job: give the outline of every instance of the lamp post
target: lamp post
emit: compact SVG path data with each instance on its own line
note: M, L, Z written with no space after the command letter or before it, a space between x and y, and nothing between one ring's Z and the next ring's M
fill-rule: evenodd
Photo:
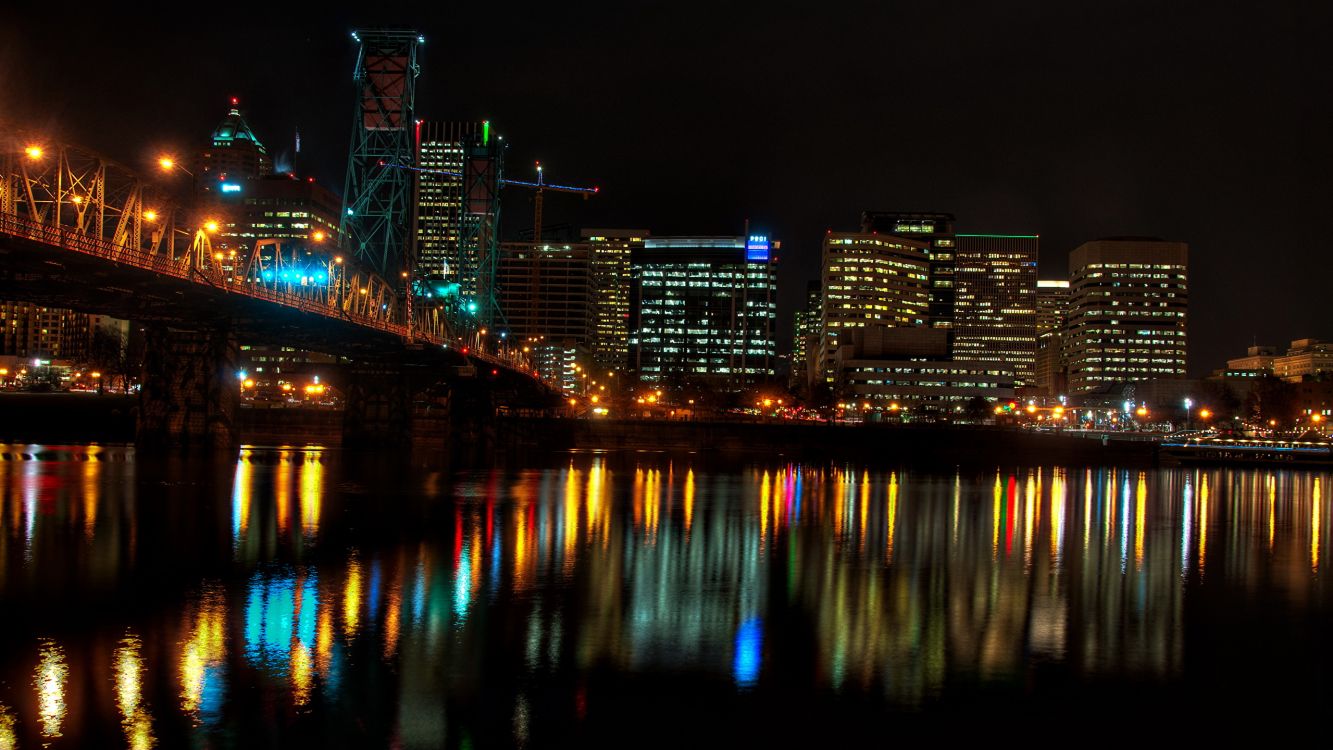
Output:
M171 156L163 155L158 160L158 164L160 169L165 172L170 172L173 170L178 170L187 174L190 178L191 191L190 193L192 201L196 193L196 177L194 173L182 166Z
M1194 403L1191 398L1187 397L1183 400L1186 416L1186 430L1190 430L1190 411Z

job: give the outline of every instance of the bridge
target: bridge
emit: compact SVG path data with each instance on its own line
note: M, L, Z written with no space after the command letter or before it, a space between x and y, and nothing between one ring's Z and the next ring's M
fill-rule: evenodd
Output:
M235 412L239 405L239 342L293 347L339 356L349 362L341 376L345 396L344 445L400 445L408 439L414 395L442 384L456 409L480 420L493 413L497 398L515 405L547 405L558 393L540 380L523 353L475 327L461 327L436 300L413 300L409 283L386 279L335 248L264 239L239 250L213 246L218 226L196 207L179 205L170 195L129 168L87 149L50 142L0 125L0 297L134 320L148 328L148 344L139 400L138 432L142 442L236 444Z

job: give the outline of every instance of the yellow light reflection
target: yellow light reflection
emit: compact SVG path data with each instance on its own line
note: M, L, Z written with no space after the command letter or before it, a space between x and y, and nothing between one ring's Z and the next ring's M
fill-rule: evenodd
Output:
M354 554L349 560L344 592L344 636L349 640L355 636L359 630L363 572L362 565Z
M391 588L389 593L385 619L384 656L386 660L391 659L396 654L401 623L401 588L396 585Z
M1269 500L1268 535L1268 543L1271 551L1273 547L1275 530L1276 480L1271 474L1268 478Z
M182 708L186 713L194 714L199 710L202 700L206 671L211 666L218 667L224 658L225 630L225 603L220 588L212 586L203 591L187 640L183 643L180 658L180 669Z
M1322 508L1322 487L1321 478L1316 477L1313 484L1312 516L1310 550L1311 567L1313 572L1318 572L1319 562Z
M318 611L318 617L316 641L316 668L321 675L328 675L330 670L334 633L332 607L320 607Z
M15 718L12 711L6 705L0 704L0 750L16 750L17 746L17 740L15 730Z
M867 535L866 530L869 511L870 485L870 481L868 471L863 471L862 480L860 491L860 504L859 515L860 517L858 550L863 550Z
M1003 493L1003 487L999 473L997 472L993 488L992 531L992 559L998 559L998 538L1000 530L1000 511Z
M1200 501L1198 518L1199 528L1199 539L1198 568L1202 579L1206 554L1208 527L1208 511L1209 491L1208 474L1204 473L1201 477L1199 495Z
M253 469L250 451L242 451L238 459L233 491L233 532L237 543L247 534L252 500Z
M1038 506L1037 497L1037 484L1032 472L1030 472L1025 483L1024 504L1024 552L1025 568L1031 566L1034 530L1036 523L1035 514Z
M888 492L887 527L886 564L891 563L893 558L896 529L896 520L898 505L899 484L897 472L890 473Z
M61 736L62 723L67 711L65 692L69 672L66 660L64 649L52 640L41 640L40 656L34 683L38 698L38 712L42 737L53 738Z
M313 685L313 662L310 648L303 644L293 636L291 655L291 677L294 706L304 706L309 702Z
M84 465L84 472L82 494L84 509L85 536L91 541L94 537L97 515L100 485L98 481L102 464L96 458L98 447L90 446L87 450L88 461Z
M142 688L144 664L140 639L132 634L121 640L121 645L114 653L114 663L117 704L122 716L122 726L126 734L129 746L133 750L146 750L156 745L156 739L152 731L151 720L142 701Z
M687 472L684 487L684 524L687 535L691 531L695 491L695 486L694 473L691 467Z
M1058 567L1060 563L1064 540L1067 491L1064 469L1055 469L1052 476L1050 500L1050 522L1051 526L1050 541L1050 551L1052 563Z
M319 453L308 453L300 469L298 502L300 509L302 532L305 537L313 537L318 533L322 506L322 493L324 474L324 466Z
M288 530L291 509L292 469L292 454L288 451L280 451L274 479L276 518L279 535L284 537Z
M1145 473L1140 472L1136 490L1135 531L1135 557L1136 569L1141 569L1143 563L1145 528L1147 487Z
M761 478L760 493L761 548L767 539L768 533L768 523L771 489L770 484L770 480L768 472L764 471Z

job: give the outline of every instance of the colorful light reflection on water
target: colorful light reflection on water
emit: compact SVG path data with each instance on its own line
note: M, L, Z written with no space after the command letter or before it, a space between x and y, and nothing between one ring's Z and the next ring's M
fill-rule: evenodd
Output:
M1024 700L1057 673L1058 692L1111 684L1199 687L1213 678L1232 689L1274 668L1266 655L1245 659L1227 633L1232 624L1276 638L1255 613L1284 611L1282 636L1259 649L1295 648L1325 625L1332 597L1319 574L1327 529L1324 474L1274 471L1039 468L944 474L845 466L764 464L725 469L703 460L580 455L538 468L460 472L394 471L362 476L325 450L246 451L230 465L136 464L131 451L75 449L41 460L0 463L0 592L7 610L30 614L5 621L0 689L0 746L175 746L224 737L350 746L430 747L556 739L629 720L631 703L646 696L780 710L799 704L860 706L869 722L884 710L930 712L977 693ZM1316 658L1286 675L1322 676L1328 664ZM1190 648L1229 667L1189 662Z

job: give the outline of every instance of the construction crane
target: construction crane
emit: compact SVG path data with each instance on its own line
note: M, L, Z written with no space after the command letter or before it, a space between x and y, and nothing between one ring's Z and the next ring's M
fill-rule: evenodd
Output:
M529 188L535 191L534 204L533 244L540 244L543 221L543 200L546 189L557 192L580 194L586 199L590 196L599 193L598 187L587 188L549 184L544 181L544 170L540 161L535 162L537 178L535 182L531 182L512 180L502 180L503 184Z
M525 188L535 191L534 200L534 219L533 240L534 244L539 243L541 238L544 193L548 191L581 195L586 199L599 193L599 187L584 187L554 184L545 182L543 168L539 160L536 164L537 181L529 181L501 178L498 182L503 187L511 186ZM457 171L433 169L393 163L389 163L384 166L420 173L435 174L462 178L463 174Z
M536 162L537 180L533 181L517 180L500 177L497 181L499 187L512 186L534 190L534 220L533 241L534 245L539 244L541 240L544 194L548 190L556 192L582 195L585 199L600 192L598 187L582 187L549 183L545 181L544 170L540 162ZM383 162L380 166L413 172L440 175L465 179L464 173L456 171L421 167L392 162ZM534 263L534 290L539 284L537 267ZM411 301L410 287L407 300Z

